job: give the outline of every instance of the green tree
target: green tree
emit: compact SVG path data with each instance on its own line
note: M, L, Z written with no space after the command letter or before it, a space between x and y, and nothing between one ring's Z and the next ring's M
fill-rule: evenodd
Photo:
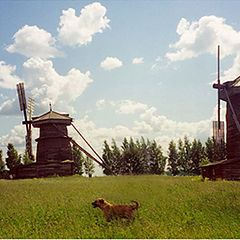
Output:
M122 151L121 158L121 168L120 173L124 175L125 174L129 174L133 173L131 171L131 159L130 161L131 156L130 149L130 145L127 139L128 138L124 138L124 139L121 146Z
M178 143L178 150L177 148L178 156L177 164L178 166L179 172L185 172L186 167L185 158L186 155L185 152L184 144L181 138L180 140L179 138Z
M6 162L6 164L10 171L11 172L13 168L19 165L20 165L20 156L19 158L18 153L16 149L15 149L13 144L9 143L8 144L7 149L8 147Z
M205 143L205 154L207 158L208 158L210 162L214 162L226 159L226 144L224 142L218 143L217 143L213 137L211 138L209 137Z
M157 144L155 140L150 144L149 149L150 154L149 165L150 173L153 174L159 174L159 175L164 173L164 171L166 163L166 157L163 156L163 154L161 146L157 146Z
M77 174L82 175L83 173L83 166L84 158L82 153L79 148L74 145L72 147L72 151L74 163L74 173Z
M173 176L176 176L179 172L178 154L177 150L176 145L173 140L171 141L170 142L168 148L168 169Z
M152 158L151 153L150 145L152 144L150 142L147 138L147 144L143 137L141 137L141 140L136 140L137 155L138 159L138 167L137 174L150 174L150 162Z
M206 157L210 160L208 161L212 162L216 161L214 160L215 158L215 146L214 148L215 143L213 142L215 142L214 138L212 138L208 137L207 141L205 143L205 151Z
M90 177L92 177L93 172L94 174L94 169L95 167L93 161L90 157L87 156L85 159L84 163L84 167L85 173L86 174Z
M111 149L106 140L105 139L104 144L102 157L104 165L105 166L107 167L103 167L103 173L106 175L113 175L114 173L115 164L113 154Z
M113 138L112 140L111 151L112 163L113 161L112 166L112 170L115 175L118 175L120 173L121 163L121 152L117 145L115 140Z
M191 173L199 175L201 172L201 170L199 168L200 164L204 161L206 161L205 155L204 152L204 148L199 140L194 139L192 143L191 150Z
M122 174L143 174L145 169L144 168L144 163L145 159L142 157L141 146L138 141L136 145L136 143L135 143L132 137L131 137L129 141L129 143L125 138L122 144L122 157L121 159L123 166L121 170L122 172Z
M0 179L8 179L9 177L9 171L7 170L5 170L5 164L3 160L2 150L0 150Z
M192 167L191 150L191 146L192 146L188 138L187 137L186 135L184 138L184 161L183 168L184 172L188 175L191 171Z
M3 160L3 153L1 149L0 151L0 172L4 170L5 168L5 164Z
M127 150L127 154L128 158L127 160L129 164L129 168L128 169L129 173L134 174L139 174L143 173L143 171L141 159L140 154L140 150L137 145L134 141L132 137L131 136L129 143L129 148Z
M22 158L23 164L26 165L34 162L32 161L34 160L32 160L27 152L25 152Z

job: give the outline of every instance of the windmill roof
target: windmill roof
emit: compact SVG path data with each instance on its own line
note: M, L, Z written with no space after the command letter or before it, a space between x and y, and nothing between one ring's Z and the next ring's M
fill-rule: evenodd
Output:
M213 166L220 165L224 165L229 164L240 161L240 160L239 158L236 158L232 159L227 159L211 163L206 165L200 166L200 168L208 167Z
M235 87L240 87L240 76L234 80L232 86Z
M231 81L224 82L223 85L224 85L228 88L235 87L240 87L240 76L235 79Z
M37 117L33 117L32 120L32 122L33 124L43 122L53 121L57 122L55 121L62 122L70 122L71 124L72 118L68 116L70 115L68 114L64 114L60 113L50 110L50 111L44 114Z
M240 93L240 76L235 79L236 80L224 82L223 85L227 91L230 98L231 97L237 95L239 95ZM227 97L223 89L221 89L220 92L220 99L226 101L228 101Z

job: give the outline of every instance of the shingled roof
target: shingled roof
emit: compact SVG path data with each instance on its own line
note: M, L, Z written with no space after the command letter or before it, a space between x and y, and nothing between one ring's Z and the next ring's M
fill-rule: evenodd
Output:
M37 127L42 124L45 123L51 122L52 123L65 123L67 125L71 124L71 123L73 119L70 116L69 118L69 114L64 114L60 113L50 110L50 111L40 116L32 118L32 122L34 127Z

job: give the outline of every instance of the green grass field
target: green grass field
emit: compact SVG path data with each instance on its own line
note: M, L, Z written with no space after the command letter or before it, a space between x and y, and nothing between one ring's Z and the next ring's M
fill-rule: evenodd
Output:
M0 180L0 238L202 238L240 238L240 182L217 181L213 182L202 182L199 177L140 176L104 177L97 177L90 179L84 177L72 176L72 177L19 180L10 181L6 180ZM120 221L106 222L101 211L92 207L91 203L98 197L102 197L112 203L121 204L130 204L130 200L135 199L139 201L141 205L138 211L138 215L133 223L128 224L125 220Z

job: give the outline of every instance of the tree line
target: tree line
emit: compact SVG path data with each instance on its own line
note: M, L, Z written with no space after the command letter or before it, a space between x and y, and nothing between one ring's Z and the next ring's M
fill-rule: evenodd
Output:
M145 139L142 137L136 140L124 138L120 147L118 147L115 140L113 138L110 146L106 140L103 142L103 148L102 157L104 166L102 171L106 175L122 175L153 174L166 174L174 176L179 175L197 175L201 174L199 166L225 159L226 157L226 145L224 142L218 143L212 138L208 138L204 145L200 141L195 139L191 142L187 137L180 139L176 142L172 140L169 144L166 156L164 154L161 146L154 140ZM22 155L18 153L13 144L9 143L7 147L7 158L3 162L3 157L2 150L0 150L0 178L8 178L13 168L21 164L29 164L33 162L26 152ZM81 175L84 173L91 177L94 172L94 165L92 159L84 155L78 148L73 145L72 149L74 164L74 173Z
M151 141L142 137L140 140L135 141L131 137L129 141L125 138L119 148L113 138L110 146L105 139L104 144L102 158L106 167L103 170L104 174L109 175L143 174L166 174L174 176L179 175L199 175L201 172L199 167L202 165L221 160L226 159L226 145L224 142L218 143L212 138L208 138L204 146L200 140L194 139L192 142L186 137L179 139L176 144L172 139L168 146L167 156L163 155L162 147L157 144L155 140Z
M4 162L3 157L3 152L4 151L0 150L0 179L5 178L3 179L7 179L9 178L14 167L16 167L19 165L25 165L30 164L34 162L29 156L27 152L26 151L23 155L19 154L12 143L8 143L7 148L7 156ZM77 174L81 175L84 173L91 177L94 172L94 165L92 160L88 157L83 155L81 151L76 147L73 144L72 149L72 151L74 163L74 173Z

